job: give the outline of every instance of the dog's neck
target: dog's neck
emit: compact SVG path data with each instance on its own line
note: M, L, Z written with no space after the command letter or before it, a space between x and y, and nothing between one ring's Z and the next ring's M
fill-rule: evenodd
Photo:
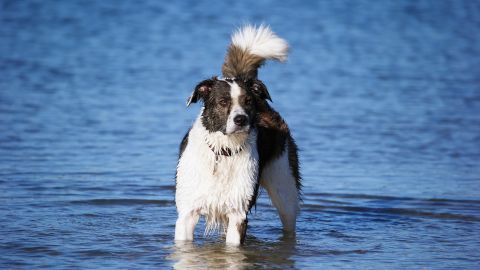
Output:
M218 149L220 148L216 148L210 145L210 144L206 139L206 142L210 149L215 155L220 156L224 156L229 157L237 154L241 152L244 148L245 147L241 147L237 149L225 148L225 147Z
M245 146L248 142L248 140L250 133L239 133L227 135L219 131L215 132L210 132L205 129L202 124L202 128L204 129L204 135L205 141L208 145L215 153L220 154L224 151L235 153L240 152Z
M194 128L198 130L200 134L204 139L206 145L215 153L221 155L226 152L237 153L241 152L246 146L246 145L256 141L256 133L255 129L251 129L250 132L237 133L233 134L227 135L220 131L215 132L211 132L206 129L203 125L201 119L201 113L195 122Z

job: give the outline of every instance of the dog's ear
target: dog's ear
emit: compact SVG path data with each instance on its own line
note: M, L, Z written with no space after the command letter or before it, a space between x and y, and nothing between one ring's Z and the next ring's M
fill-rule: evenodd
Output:
M255 79L252 84L251 88L253 93L260 98L264 100L268 100L272 102L273 102L267 89L264 83L261 81L257 79Z
M192 103L196 103L199 99L201 99L205 100L206 98L210 93L212 89L215 82L216 78L212 78L212 79L205 80L201 82L197 85L189 98L188 98L187 102L187 106L188 106Z

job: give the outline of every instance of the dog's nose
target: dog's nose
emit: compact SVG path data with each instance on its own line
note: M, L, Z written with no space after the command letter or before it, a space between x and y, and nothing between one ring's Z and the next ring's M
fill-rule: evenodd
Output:
M238 115L234 117L234 120L233 118L235 124L239 126L245 126L247 123L247 116L243 115Z

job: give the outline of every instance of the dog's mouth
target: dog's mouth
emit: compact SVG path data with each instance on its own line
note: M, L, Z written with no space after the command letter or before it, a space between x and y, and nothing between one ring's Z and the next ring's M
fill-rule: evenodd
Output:
M226 135L241 134L245 133L249 133L250 129L250 125L245 125L247 126L235 126L229 127L227 126L225 133Z

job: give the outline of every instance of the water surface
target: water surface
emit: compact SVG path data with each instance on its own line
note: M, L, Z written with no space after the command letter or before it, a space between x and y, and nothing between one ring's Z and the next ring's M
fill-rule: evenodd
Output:
M164 3L157 1L0 1L0 269L114 269L189 268L273 269L478 269L480 265L480 37L480 5L475 1L330 1L296 2L255 1L204 3L189 1ZM269 63L259 72L273 97L273 105L286 118L300 147L304 188L304 198L296 240L283 238L279 221L264 192L250 218L247 244L240 248L226 247L220 236L203 237L203 222L197 227L195 243L176 246L172 240L176 215L174 203L174 176L178 144L199 110L199 104L186 110L184 102L197 82L219 73L230 31L246 21L269 23L278 34L288 40L292 48L289 61L284 65Z

